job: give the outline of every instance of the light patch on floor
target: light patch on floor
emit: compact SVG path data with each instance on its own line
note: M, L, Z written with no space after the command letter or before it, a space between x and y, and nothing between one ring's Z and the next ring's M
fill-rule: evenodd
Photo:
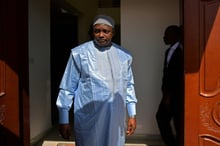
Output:
M57 141L44 141L42 145L43 146L75 146L75 142L71 142ZM134 143L136 144L128 143L124 145L127 146L148 146L145 144L138 144Z
M125 146L148 146L145 144L140 144L134 143L136 144L131 144L127 143L129 144L125 144Z
M43 146L75 146L75 142L71 142L57 141L44 141L42 145Z

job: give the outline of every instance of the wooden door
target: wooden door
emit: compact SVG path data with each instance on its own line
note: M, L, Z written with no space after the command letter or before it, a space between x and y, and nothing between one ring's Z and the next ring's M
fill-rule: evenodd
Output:
M28 39L27 34L28 30L27 15L28 17L27 8L27 0L16 0L8 1L2 0L0 3L0 67L0 146L26 146L30 145L29 126L29 111L28 104L29 106L28 93Z
M184 28L185 70L185 134L184 136L185 146L220 146L220 0L184 0Z

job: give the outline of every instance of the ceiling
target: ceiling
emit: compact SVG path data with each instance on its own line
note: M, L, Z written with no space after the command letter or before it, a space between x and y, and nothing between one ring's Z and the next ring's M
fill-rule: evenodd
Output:
M109 8L116 7L120 7L120 0L99 0L99 8Z

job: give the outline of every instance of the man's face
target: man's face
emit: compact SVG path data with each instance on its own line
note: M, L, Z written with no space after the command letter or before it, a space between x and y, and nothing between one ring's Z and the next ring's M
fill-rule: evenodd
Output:
M167 45L170 45L171 44L173 39L172 34L170 31L166 30L164 34L164 38L162 39L164 39L164 43Z
M103 47L109 46L111 43L111 42L113 35L113 28L107 25L103 24L97 24L93 26L93 33L95 41L96 42L98 46Z

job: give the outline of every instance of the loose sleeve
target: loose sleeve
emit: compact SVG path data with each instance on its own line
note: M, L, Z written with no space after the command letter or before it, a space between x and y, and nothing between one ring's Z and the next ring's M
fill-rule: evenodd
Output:
M68 61L65 71L60 84L60 91L59 91L57 99L56 104L58 108L59 116L59 123L61 124L65 124L69 123L69 111L72 105L75 92L77 88L80 75L79 61L76 60L72 54L71 54Z
M128 77L127 92L127 101L126 99L127 106L128 116L131 117L135 115L136 115L136 106L137 100L135 92L134 83L133 74L131 66L131 60L129 65L128 72Z

